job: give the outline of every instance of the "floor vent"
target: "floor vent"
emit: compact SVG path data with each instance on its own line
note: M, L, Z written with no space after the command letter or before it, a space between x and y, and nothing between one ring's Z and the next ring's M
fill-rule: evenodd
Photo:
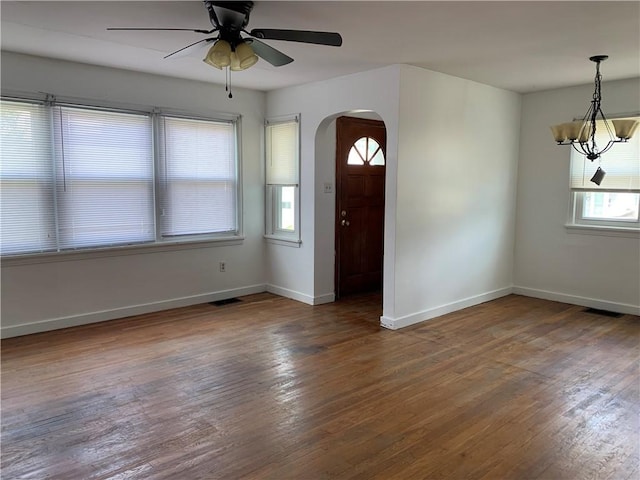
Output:
M239 299L234 297L234 298L225 299L211 302L209 302L210 305L217 306L222 306L235 303L237 303L243 301Z
M623 316L623 314L618 312L615 312L604 310L592 308L585 308L584 312L598 315L610 317L615 318L619 318Z

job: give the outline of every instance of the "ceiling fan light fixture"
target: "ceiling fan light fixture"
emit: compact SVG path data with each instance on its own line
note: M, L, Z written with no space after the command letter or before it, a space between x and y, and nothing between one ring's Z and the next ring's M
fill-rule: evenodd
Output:
M231 61L231 45L227 41L223 40L218 40L209 50L206 56L203 61L208 64L216 68L221 69L230 65Z
M244 70L249 68L255 64L258 60L258 56L254 52L250 45L245 42L241 42L236 47L235 52L240 70Z
M231 71L240 71L244 70L240 67L240 63L236 54L237 53L232 51L230 56L231 64L230 62L230 67Z

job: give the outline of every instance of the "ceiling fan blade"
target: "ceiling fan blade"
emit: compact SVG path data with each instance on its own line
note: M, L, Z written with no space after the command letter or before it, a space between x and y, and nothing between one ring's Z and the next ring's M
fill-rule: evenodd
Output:
M253 29L250 33L251 36L261 39L289 41L332 46L342 46L342 38L340 33L296 30L270 29Z
M211 30L197 29L175 28L129 28L131 27L120 28L110 27L105 30L112 31L188 31L198 33L209 34L215 32L217 28Z
M256 39L247 39L246 42L251 44L251 46L256 55L257 55L272 65L277 67L285 65L293 62L293 58L290 57L276 49Z
M177 58L186 56L198 51L209 44L218 39L216 38L205 38L188 45L169 54L163 57L165 59L171 57Z

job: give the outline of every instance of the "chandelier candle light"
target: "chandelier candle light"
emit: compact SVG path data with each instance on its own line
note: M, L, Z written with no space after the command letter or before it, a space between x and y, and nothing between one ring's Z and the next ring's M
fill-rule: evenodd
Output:
M588 58L596 64L595 88L590 107L582 120L557 125L550 127L557 145L570 145L578 152L591 161L598 159L616 143L626 142L632 137L640 122L636 120L612 120L615 136L601 108L601 82L600 63L607 59L608 55L599 55ZM596 144L596 125L599 117L609 136L609 140L602 148ZM606 173L599 166L591 181L599 186Z

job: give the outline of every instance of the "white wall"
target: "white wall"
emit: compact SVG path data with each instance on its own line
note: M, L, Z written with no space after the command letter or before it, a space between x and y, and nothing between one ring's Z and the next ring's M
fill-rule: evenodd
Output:
M567 230L564 226L569 217L569 164L570 154L569 147L557 147L550 133L549 126L583 116L592 97L593 84L523 95L523 104L519 172L514 284L516 292L583 305L640 314L640 242L637 235L633 238L593 235ZM602 90L604 114L640 112L640 79L603 83ZM606 153L601 162L606 171Z
M335 140L331 125L336 116L359 110L371 110L380 116L387 126L387 202L386 215L393 217L395 190L395 166L397 162L396 150L398 131L399 66L393 66L315 83L273 91L267 94L267 116L276 116L301 113L301 248L268 244L266 258L269 289L274 292L312 304L332 301L334 297L334 246L335 174ZM385 242L392 243L393 224L385 229ZM323 189L325 181L334 185L334 193L325 194ZM393 271L393 258L385 258L385 270ZM392 291L393 284L385 285L385 296Z
M137 105L150 105L197 112L219 111L242 114L244 243L237 245L216 246L201 244L174 250L128 250L116 255L72 255L40 261L2 262L2 335L7 336L196 303L267 289L312 304L334 300L334 234L335 193L324 193L324 183L335 185L335 117L355 111L372 111L384 121L387 131L387 166L385 220L385 244L382 324L397 328L509 293L514 282L518 292L535 296L547 296L574 303L594 301L637 309L640 302L640 246L637 239L568 233L564 227L568 203L568 150L554 146L547 126L582 114L592 91L589 86L525 95L521 108L521 95L411 66L395 66L265 93L236 89L230 101L221 86L6 53L2 54L2 90L36 92ZM263 241L262 125L264 117L301 113L301 247L295 248ZM640 85L638 79L604 84L604 100L608 113L640 111ZM227 274L218 272L219 261L227 261ZM518 186L516 223L516 181Z
M223 86L2 52L2 91L38 92L134 105L153 106L189 111L194 113L227 112L242 115L242 154L244 241L238 245L216 246L212 244L201 244L170 251L146 250L127 250L116 256L72 255L50 258L45 262L17 262L13 260L3 262L1 272L2 336L15 335L124 316L132 314L197 303L263 290L265 286L263 227L264 196L263 192L261 139L265 108L265 95L261 92L234 88L234 99L227 99ZM219 273L218 264L221 260L227 263L227 273Z
M309 303L321 303L334 293L334 222L335 196L323 193L324 182L335 182L335 147L331 123L341 113L359 109L371 110L381 117L387 129L387 151L383 301L383 325L396 328L508 293L511 289L515 214L515 186L517 169L520 95L410 66L395 66L318 83L267 93L267 112L271 116L301 112L302 187L302 246L299 250L270 244L267 254L269 281L282 294L307 298ZM291 262L291 268L285 271L281 265Z
M386 308L382 321L394 329L509 293L512 280L520 102L519 94L405 65L402 69L399 124L395 256L395 306L392 316Z

